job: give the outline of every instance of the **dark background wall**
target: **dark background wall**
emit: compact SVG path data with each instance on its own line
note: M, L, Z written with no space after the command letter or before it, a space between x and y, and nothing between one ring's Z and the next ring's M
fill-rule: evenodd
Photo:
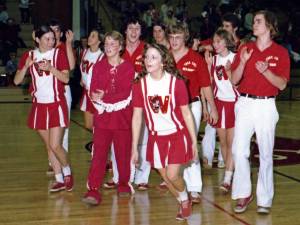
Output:
M35 26L38 26L45 23L49 21L49 19L54 18L58 19L62 24L64 28L71 28L72 26L72 0L34 0L35 4L33 7L33 18L35 18L33 22Z

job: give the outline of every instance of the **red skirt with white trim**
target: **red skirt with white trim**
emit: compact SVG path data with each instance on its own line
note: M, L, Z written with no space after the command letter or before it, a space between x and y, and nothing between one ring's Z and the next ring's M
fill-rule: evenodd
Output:
M160 136L156 135L151 135L149 132L149 136L147 146L147 153L146 158L150 163L152 167L159 169L164 168L170 164L185 164L192 160L193 156L191 139L187 130L183 128L183 130L173 133L174 134Z
M37 130L47 130L54 127L68 127L69 125L69 121L68 108L65 100L57 102L44 104L40 103L33 103L32 106L28 119L28 124L29 128Z
M218 113L219 118L217 124L213 127L225 129L233 128L235 125L235 111L234 113L235 102L230 102L222 101L218 99L215 99L215 102Z
M89 112L93 114L97 111L96 110L89 96L88 95L88 91L85 89L83 89L83 90L80 102L80 110L85 112Z

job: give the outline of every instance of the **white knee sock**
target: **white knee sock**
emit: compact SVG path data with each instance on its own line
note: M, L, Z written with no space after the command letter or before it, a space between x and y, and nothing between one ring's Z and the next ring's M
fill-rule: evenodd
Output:
M62 173L58 173L60 174L55 174L55 178L57 182L62 183L64 183L63 177Z
M63 175L66 176L67 176L71 175L71 171L70 166L65 166L67 167L62 167Z
M188 200L188 195L185 187L184 191L180 192L178 192L180 200L183 201Z

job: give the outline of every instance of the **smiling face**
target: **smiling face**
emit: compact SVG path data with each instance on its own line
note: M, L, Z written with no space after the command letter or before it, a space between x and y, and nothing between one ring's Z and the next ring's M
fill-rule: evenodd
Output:
M119 55L122 48L120 42L118 40L114 40L111 36L107 36L105 39L104 44L104 50L107 57L109 58L116 57L114 56Z
M151 47L149 48L148 48L145 54L144 62L146 69L148 73L155 74L162 73L163 71L163 66L162 57L158 50L155 48Z
M41 52L44 52L50 50L54 47L55 41L54 33L50 31L51 32L48 32L42 35L40 38L36 37L36 42L37 42L39 46L39 50L40 48Z
M224 53L222 52L227 51L227 47L226 44L225 39L223 39L219 36L218 35L214 35L213 40L213 46L217 54Z
M129 23L125 32L126 34L126 40L131 43L135 43L139 41L141 34L141 25L138 23L133 24L131 23L130 25Z
M88 45L91 47L95 46L99 46L100 42L98 32L94 31L92 31L89 36L88 39Z

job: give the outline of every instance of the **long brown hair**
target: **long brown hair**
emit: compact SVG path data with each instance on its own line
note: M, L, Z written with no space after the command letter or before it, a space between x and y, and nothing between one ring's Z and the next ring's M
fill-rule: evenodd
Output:
M163 70L180 79L186 79L180 74L181 73L177 70L175 61L173 57L169 51L166 47L160 44L154 43L150 44L147 44L145 48L143 53L142 70L138 75L135 80L135 82L139 81L142 77L145 77L148 73L145 66L145 57L146 53L149 48L153 48L157 50L161 56L162 60L163 68Z

